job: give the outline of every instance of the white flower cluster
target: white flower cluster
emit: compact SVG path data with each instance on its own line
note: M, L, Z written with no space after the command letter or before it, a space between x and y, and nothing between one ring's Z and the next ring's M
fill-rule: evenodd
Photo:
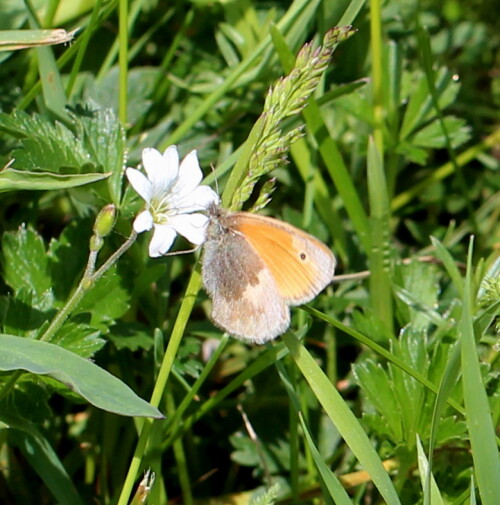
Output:
M203 175L199 165L196 150L191 151L179 165L179 156L176 146L172 145L167 148L163 154L152 148L145 148L142 154L143 165L146 175L134 168L127 168L126 175L131 185L146 202L146 208L136 216L133 226L135 231L139 233L149 230L154 229L153 236L149 245L149 256L158 257L168 252L177 234L181 235L195 245L199 245L204 242L208 216L203 213L211 203L218 203L218 195L208 186L200 185Z

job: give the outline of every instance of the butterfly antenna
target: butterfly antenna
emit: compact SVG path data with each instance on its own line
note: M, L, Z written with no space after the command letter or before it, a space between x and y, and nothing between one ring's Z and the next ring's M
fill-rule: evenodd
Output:
M217 195L219 198L220 200L220 194L218 182L218 178L217 177L215 168L213 164L211 163L210 165L212 172L214 176L214 182L215 188Z
M162 257L171 256L175 256L180 255L193 253L197 251L200 247L201 246L197 246L193 248L192 249L179 251L168 252L161 255Z

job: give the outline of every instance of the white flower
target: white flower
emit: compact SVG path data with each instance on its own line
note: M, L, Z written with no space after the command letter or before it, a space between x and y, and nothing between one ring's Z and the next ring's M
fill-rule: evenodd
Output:
M142 160L146 175L138 170L127 167L126 174L131 185L146 202L146 208L136 216L133 226L136 232L140 233L154 228L153 236L149 245L149 256L158 257L166 253L170 248L177 234L181 235L197 246L204 242L208 217L200 212L206 210L211 203L218 203L218 196L209 186L200 186L202 174L195 150L191 151L182 161L179 166L179 158L176 146L172 145L167 148L163 154L152 148L143 149Z

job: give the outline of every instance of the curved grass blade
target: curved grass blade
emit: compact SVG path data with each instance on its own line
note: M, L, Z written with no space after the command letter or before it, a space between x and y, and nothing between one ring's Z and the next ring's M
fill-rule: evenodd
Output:
M286 389L290 399L291 404L297 415L302 428L304 437L325 487L336 505L353 505L346 491L337 477L326 464L316 446L309 431L307 424L300 407L300 402L282 363L277 361L276 365L282 382Z
M498 500L500 496L500 460L490 406L481 374L473 326L472 303L473 299L472 276L472 239L469 246L466 278L464 288L462 316L459 326L462 342L462 368L464 400L476 479L483 505L498 505Z
M40 432L35 426L25 420L15 419L7 415L3 412L0 416L0 419L9 426L8 435L9 442L18 447L34 470L36 471L44 483L56 499L58 504L63 505L83 505L84 503L73 484L62 463L47 439Z
M358 420L349 408L337 390L304 346L291 333L287 333L282 337L295 362L317 398L345 441L361 464L370 475L374 484L388 505L400 505L400 501L393 484L370 440Z

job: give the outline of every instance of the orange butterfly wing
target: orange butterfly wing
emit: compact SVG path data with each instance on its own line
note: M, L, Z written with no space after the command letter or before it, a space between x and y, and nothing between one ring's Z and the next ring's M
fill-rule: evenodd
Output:
M331 282L334 272L336 262L332 253L323 243L312 236L284 222L271 218L249 213L242 212L231 215L232 228L241 233L265 264L275 281L279 292L289 305L298 305L311 300L327 285Z

